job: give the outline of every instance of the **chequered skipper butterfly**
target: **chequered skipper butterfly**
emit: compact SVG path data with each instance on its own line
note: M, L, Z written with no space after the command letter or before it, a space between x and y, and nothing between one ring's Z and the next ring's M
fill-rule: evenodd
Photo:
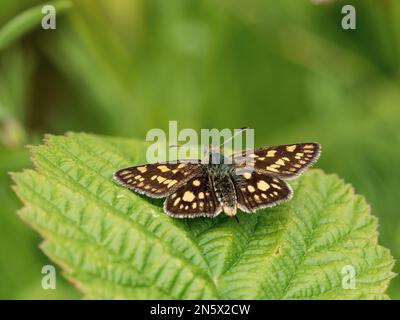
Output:
M164 210L168 215L178 218L215 217L222 211L229 216L235 216L238 208L243 211L250 213L262 208L270 207L290 199L293 194L292 188L283 180L296 177L318 160L320 153L320 144L313 142L276 146L257 149L250 154L246 151L233 154L231 163L221 162L216 164L211 161L213 154L210 154L210 162L204 165L198 160L186 160L142 165L122 169L114 173L115 180L120 184L136 192L154 198L166 198L164 205ZM253 162L253 170L249 171L244 170L239 173L237 169L244 166L249 157ZM217 157L225 158L222 154L217 154Z

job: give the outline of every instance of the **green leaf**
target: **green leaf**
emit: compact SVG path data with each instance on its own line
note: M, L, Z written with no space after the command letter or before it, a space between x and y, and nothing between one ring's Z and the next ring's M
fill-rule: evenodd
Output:
M214 219L176 220L162 213L161 202L151 201L115 184L112 179L112 173L119 168L144 162L147 144L131 140L72 133L67 136L48 136L45 145L32 147L33 160L36 169L14 174L15 190L26 206L18 214L44 236L42 248L47 255L63 268L67 277L81 289L86 298L146 299L151 298L178 299L387 299L385 291L392 276L393 260L388 250L377 244L377 223L363 197L354 194L352 187L333 175L326 175L320 170L310 170L300 178L291 182L295 192L294 198L285 204L253 214L239 214L240 223L222 214ZM351 266L355 272L355 289L344 289L342 271L345 266Z
M4 49L17 40L22 36L30 31L38 25L40 25L41 21L44 16L42 13L42 7L46 4L41 4L25 11L15 17L3 26L0 29L0 51ZM65 0L54 1L56 2L45 3L54 6L56 10L57 16L72 6L72 2Z
M0 294L0 299L75 299L79 298L79 294L70 285L65 283L64 279L57 279L57 290L45 290L40 286L43 275L41 272L43 265L51 263L39 252L31 249L36 247L40 239L37 235L24 224L22 224L15 212L20 205L20 202L12 191L10 187L11 180L8 174L11 170L18 170L30 165L29 154L25 148L5 149L0 146L0 197L1 201L0 220L0 273L1 277Z

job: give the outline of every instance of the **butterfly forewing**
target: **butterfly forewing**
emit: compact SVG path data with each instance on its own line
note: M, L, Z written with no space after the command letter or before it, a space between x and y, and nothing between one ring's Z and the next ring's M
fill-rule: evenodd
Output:
M243 152L233 155L235 163L240 167L255 165L253 169L259 172L268 173L275 176L283 178L290 178L298 176L301 173L318 159L320 152L320 144L313 142L305 143L286 145L276 146L258 149L253 152Z
M203 216L206 217L213 217L217 215L221 212L221 206L216 197L212 183L212 179L206 174L202 174L194 177L166 198L164 205L164 209L166 213L174 217L183 218L191 218Z
M259 209L273 206L283 201L289 200L292 196L292 191L289 185L281 179L268 174L264 174L255 171L251 172L247 172L242 175L237 176L235 185L236 189L237 199L239 209L246 212L253 212Z
M114 177L117 182L126 187L139 193L141 193L151 197L158 198L165 197L184 184L195 175L201 171L201 167L199 163L185 162L182 161L178 162L149 164L122 169L114 173Z

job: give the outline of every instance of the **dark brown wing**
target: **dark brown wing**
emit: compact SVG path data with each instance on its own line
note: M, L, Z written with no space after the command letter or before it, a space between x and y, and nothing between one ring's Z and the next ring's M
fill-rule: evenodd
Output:
M255 171L236 176L235 183L238 205L239 209L245 212L253 212L259 209L273 206L277 204L290 199L293 193L289 185L281 179L268 174L264 174Z
M309 142L307 143L303 143L268 147L258 149L253 152L245 151L233 155L234 162L240 167L248 167L251 171L251 167L247 166L253 162L255 171L264 173L268 173L274 176L282 178L291 178L296 177L318 160L320 153L320 144L313 142Z
M122 169L114 173L114 179L120 184L136 192L155 198L160 198L165 197L170 194L183 185L190 179L201 172L201 164L198 163L178 161L179 162L172 162L149 164Z
M215 194L211 179L207 174L203 174L194 177L166 198L164 205L164 211L169 215L176 218L214 217L218 215L221 211L221 206Z

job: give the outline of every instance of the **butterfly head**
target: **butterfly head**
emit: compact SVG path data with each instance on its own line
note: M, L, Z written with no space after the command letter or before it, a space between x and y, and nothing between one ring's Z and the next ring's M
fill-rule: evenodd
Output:
M207 145L205 151L205 155L204 160L205 158L207 162L208 160L208 164L220 165L225 164L231 164L230 157L227 156L224 152L224 151L223 147L219 146L211 145Z
M247 130L247 127L243 127L232 136L219 145L213 145L211 144L207 146L205 146L204 151L204 155L203 159L207 159L207 160L209 164L220 165L228 165L232 164L233 156L227 156L225 152L224 151L224 146L228 142L232 140L238 135L242 133L243 131Z

